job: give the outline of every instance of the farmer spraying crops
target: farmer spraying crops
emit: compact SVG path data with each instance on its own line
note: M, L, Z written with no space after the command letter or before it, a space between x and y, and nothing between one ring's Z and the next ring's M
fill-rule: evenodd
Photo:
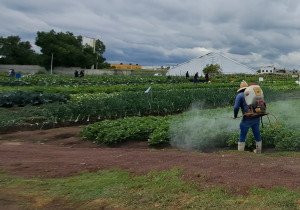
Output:
M261 153L262 147L262 142L260 132L260 118L266 114L266 108L265 103L263 97L263 93L261 89L258 85L253 85L249 86L244 80L240 84L240 88L238 89L238 93L235 100L234 109L234 118L236 119L238 115L239 109L241 108L243 114L242 119L240 125L240 135L238 143L238 151L244 151L246 138L249 128L251 128L255 138L256 142L256 149L253 151L256 153Z

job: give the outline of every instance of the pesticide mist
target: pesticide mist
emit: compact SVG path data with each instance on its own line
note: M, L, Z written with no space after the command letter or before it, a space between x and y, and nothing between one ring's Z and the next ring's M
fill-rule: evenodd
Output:
M203 150L208 148L221 147L226 146L226 137L233 131L238 131L239 127L239 119L233 119L232 109L228 108L223 108L221 109L215 109L197 110L192 110L184 114L182 118L172 122L170 126L171 145L178 148L190 150L191 149Z
M180 119L176 119L171 122L170 129L171 145L178 148L189 150L204 150L210 148L221 147L225 147L229 137L234 132L239 132L239 124L242 118L233 119L233 107L228 107L226 108L212 109L192 110L185 113L183 115ZM273 114L263 118L264 125L279 123L283 124L294 130L299 129L300 121L300 99L295 100L279 101L267 104L268 112ZM241 116L241 110L238 115Z
M278 123L283 124L294 130L299 130L300 124L300 99L294 99L296 100L279 101L272 103L267 107L269 112L274 115L275 115L278 121ZM270 116L270 121L274 123L274 117ZM266 119L263 120L268 122Z

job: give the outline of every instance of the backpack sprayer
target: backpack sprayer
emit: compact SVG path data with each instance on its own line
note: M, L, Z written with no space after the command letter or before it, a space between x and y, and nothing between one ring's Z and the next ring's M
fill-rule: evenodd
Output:
M256 118L260 117L262 126L263 128L263 123L262 118L263 116L267 116L270 125L271 121L269 116L271 116L275 119L275 123L278 124L278 120L276 116L271 113L267 112L267 108L265 103L263 91L259 85L251 85L246 88L245 87L244 95L246 103L248 107L248 111L241 116L236 117L239 118L245 117L250 118ZM229 118L227 117L218 117L221 118Z
M274 117L277 125L278 121L277 118L272 114L267 112L267 109L266 104L264 99L264 95L262 90L260 86L258 85L251 85L245 89L244 94L245 100L248 107L248 111L242 115L249 118L258 117L262 118L261 119L262 126L263 128L263 125L262 117L267 115L270 125L271 123L269 116L270 115Z
M271 120L269 116L272 116L275 120L275 124L279 125L278 124L278 120L276 116L271 113L267 112L266 101L265 103L263 91L259 85L252 85L248 86L248 84L244 91L244 96L246 103L248 107L248 111L241 116L236 117L239 118L243 118L241 117L252 118L256 118L260 117L262 126L263 128L263 122L262 118L263 116L267 116L269 123L270 124L271 124ZM225 118L229 118L227 117L218 117L214 119Z

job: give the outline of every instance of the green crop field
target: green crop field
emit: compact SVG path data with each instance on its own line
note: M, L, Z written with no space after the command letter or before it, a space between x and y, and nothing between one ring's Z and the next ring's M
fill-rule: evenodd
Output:
M3 158L14 154L9 149L15 145L22 147L22 137L14 139L10 134L14 134L18 131L39 131L31 142L26 144L30 147L65 149L64 153L72 153L67 159L68 166L78 168L77 173L63 174L67 166L58 161L48 167L46 158L56 160L56 156L62 155L61 151L50 157L38 151L32 153L35 158L31 167L38 167L37 171L30 171L30 166L26 166L30 152L18 150L23 155L18 163L8 161L0 167L0 207L8 207L19 209L133 209L300 209L300 186L291 187L290 183L298 183L297 180L289 180L289 168L283 168L286 160L291 168L299 160L300 142L299 122L300 94L300 86L295 82L296 78L286 75L264 75L264 81L259 83L257 75L219 75L211 78L211 83L193 83L183 77L149 76L136 75L126 76L87 76L83 78L74 78L69 76L45 74L41 75L26 75L20 79L10 78L0 74L0 134L10 136L0 139L7 150L3 149ZM263 141L263 149L271 151L258 155L250 153L236 153L240 118L233 119L233 105L237 89L242 80L252 83L258 83L263 89L269 115L263 117L263 126L261 130ZM62 137L68 137L69 133L56 134L52 139L58 146L46 145L38 135L43 135L43 130L54 128L63 128L79 126L78 137L81 142L94 144L93 148L73 148L71 140L64 145ZM243 162L247 162L244 170L253 172L246 178L249 182L244 188L222 180L222 166L226 161L233 161L227 164L241 171L244 167ZM265 170L273 170L275 179L262 187L259 183L251 182L253 174L259 174L259 170L251 165L252 160ZM96 155L112 150L104 159L97 162L95 167L84 162L97 157L87 154L97 148L105 148ZM205 157L217 165L204 165L200 173L197 169L198 165L189 161L195 157L200 163ZM148 148L143 150L127 146L125 150L112 149L130 142L141 143ZM254 149L255 142L251 132L246 142L246 150L250 151ZM277 172L283 173L289 184L276 185ZM148 171L134 173L139 161L141 169L146 164L151 166ZM21 171L35 175L31 178L9 174L14 169L13 174L17 174ZM105 165L108 160L112 165L109 169L95 170L99 166ZM164 158L169 162L176 157L174 166L166 167ZM239 176L229 169L231 178L238 182ZM187 174L187 168L175 165L178 160L191 169ZM71 162L76 158L77 151L83 151L77 162ZM151 154L154 150L162 159L158 160ZM143 154L147 152L150 158L143 162ZM156 169L156 165L163 165L164 170ZM276 161L282 169L276 171ZM212 169L217 169L218 175L214 176ZM220 177L221 181L216 183L212 180ZM270 160L271 166L263 165ZM54 178L46 177L53 172ZM118 165L120 158L125 162ZM127 159L133 161L126 165ZM293 167L293 173L298 170Z
M162 76L158 77L144 76L88 76L84 78L73 78L69 76L53 75L30 75L17 80L1 74L0 81L1 86L0 107L0 128L3 132L20 127L24 129L57 127L73 125L91 124L82 130L82 137L96 142L100 144L115 144L129 139L148 140L150 145L168 144L172 143L172 129L177 130L176 135L181 136L180 132L190 132L191 126L175 123L173 121L181 121L190 110L198 111L194 116L208 122L221 114L214 114L216 108L223 108L221 115L227 113L226 117L230 118L232 114L230 108L233 104L237 88L243 79L251 83L258 83L258 75L224 75L213 77L210 83L193 83L183 77L168 77ZM264 81L260 84L264 91L266 101L269 105L275 102L281 106L280 101L292 100L285 103L294 110L287 113L298 113L297 107L299 107L300 89L293 77L286 75L264 75ZM282 150L299 150L298 136L282 118L279 125L272 123L263 130L266 137L265 145ZM211 136L205 141L220 139L214 143L219 147L234 146L237 134L228 128L222 128L221 122L218 134ZM194 133L191 140L194 144L193 148L202 148L198 134ZM282 144L279 139L275 140L269 136L278 130L282 136ZM298 139L295 144L289 143L288 138L294 138ZM274 110L274 116L279 115L283 112ZM201 113L211 113L211 118L205 116ZM147 130L138 135L135 130ZM247 147L251 148L251 140ZM150 86L150 92L145 92ZM106 129L100 129L104 124ZM209 146L206 142L203 147ZM188 117L187 121L192 121ZM200 128L208 130L210 128ZM222 140L218 136L223 136ZM147 125L143 127L143 123ZM105 136L109 133L109 137Z

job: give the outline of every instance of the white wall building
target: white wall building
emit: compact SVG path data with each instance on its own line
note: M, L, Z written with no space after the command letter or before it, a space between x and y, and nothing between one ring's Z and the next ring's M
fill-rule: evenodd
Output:
M298 74L300 73L299 70L294 70L296 69L290 70L283 68L277 68L273 65L269 65L267 66L261 67L260 70L260 74Z
M261 67L260 72L261 74L268 73L276 73L274 72L276 68L272 65L270 65L268 66Z
M82 39L82 44L84 45L88 45L92 47L95 53L95 51L96 39L94 38L87 37L83 36Z

